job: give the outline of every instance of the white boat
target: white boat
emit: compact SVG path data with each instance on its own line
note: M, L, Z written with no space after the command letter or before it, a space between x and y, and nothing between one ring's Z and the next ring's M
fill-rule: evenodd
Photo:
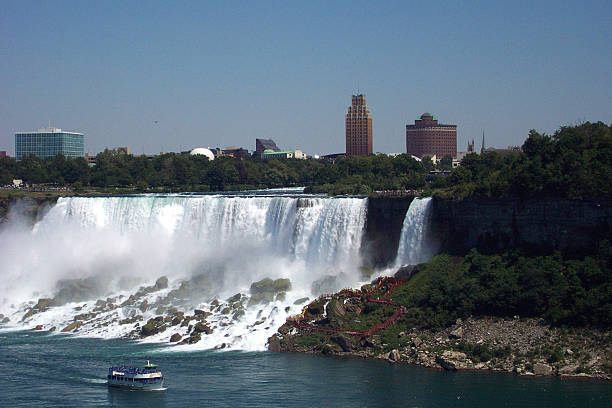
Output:
M137 390L158 390L163 389L164 378L158 366L147 361L147 363L144 367L124 366L114 366L109 368L107 379L108 386L132 389Z

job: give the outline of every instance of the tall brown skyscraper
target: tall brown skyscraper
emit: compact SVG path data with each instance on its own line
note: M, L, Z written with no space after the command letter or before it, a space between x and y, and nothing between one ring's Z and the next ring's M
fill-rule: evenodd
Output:
M419 157L435 155L439 159L447 155L457 158L457 149L456 145L457 127L456 125L439 124L437 120L429 113L424 113L420 118L416 120L414 125L406 125L406 145L407 153Z
M369 109L366 104L364 94L352 95L352 106L349 107L346 116L346 155L367 155L373 153L372 124L372 116Z

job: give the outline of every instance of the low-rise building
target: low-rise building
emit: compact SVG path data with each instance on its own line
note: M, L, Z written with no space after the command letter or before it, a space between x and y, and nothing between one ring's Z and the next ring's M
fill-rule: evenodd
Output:
M306 159L306 155L301 150L281 151L277 151L267 150L262 153L262 160L275 159Z

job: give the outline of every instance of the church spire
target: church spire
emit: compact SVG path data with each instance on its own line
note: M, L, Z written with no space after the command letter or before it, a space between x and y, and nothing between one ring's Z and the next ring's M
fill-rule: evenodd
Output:
M481 154L484 154L485 150L485 136L484 131L483 129L482 143L481 150Z

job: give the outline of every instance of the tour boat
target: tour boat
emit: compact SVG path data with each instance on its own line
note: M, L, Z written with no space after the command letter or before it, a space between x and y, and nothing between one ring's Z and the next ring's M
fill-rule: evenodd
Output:
M158 390L163 389L164 378L158 366L147 361L147 363L143 368L131 366L114 366L109 368L107 379L108 386L125 388L139 390Z

